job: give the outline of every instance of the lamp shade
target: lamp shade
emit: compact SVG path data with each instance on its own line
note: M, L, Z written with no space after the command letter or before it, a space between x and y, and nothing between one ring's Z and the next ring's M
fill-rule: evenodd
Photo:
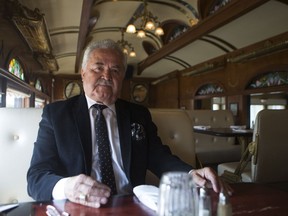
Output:
M155 24L150 20L146 22L145 27L146 30L154 30L155 28Z
M143 38L146 37L146 34L144 30L139 30L137 33L137 37Z
M161 27L157 27L155 31L155 34L159 36L164 35L164 31Z
M131 24L127 26L126 31L128 33L135 33L136 31L136 27L132 24Z

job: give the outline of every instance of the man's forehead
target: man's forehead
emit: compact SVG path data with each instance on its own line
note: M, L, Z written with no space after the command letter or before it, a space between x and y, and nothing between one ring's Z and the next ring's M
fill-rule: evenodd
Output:
M115 55L103 55L103 52L93 52L95 53L91 56L90 61L91 63L97 65L104 65L109 64L113 66L119 66L117 67L123 66L123 62L122 62L120 57L119 57L116 52Z

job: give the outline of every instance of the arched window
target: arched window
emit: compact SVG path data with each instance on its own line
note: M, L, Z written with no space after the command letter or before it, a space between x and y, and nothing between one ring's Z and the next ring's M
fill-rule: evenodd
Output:
M277 71L275 72L270 72L262 74L253 79L248 86L248 89L254 89L268 87L286 85L288 85L288 71Z
M209 95L214 94L223 93L224 91L223 87L218 84L212 83L208 83L210 84L206 84L200 87L196 93L196 96L203 95Z
M197 99L196 102L197 109L204 109L221 110L225 110L226 108L226 98L223 96L221 96L225 91L222 85L218 83L210 83L202 85L196 92L196 95L194 96L198 97L205 96L206 98Z
M10 61L9 65L9 69L8 67L9 72L13 74L19 78L24 81L25 80L24 76L24 72L22 67L19 61L14 58Z
M256 92L250 95L250 127L253 128L256 117L259 111L266 109L287 109L287 91L279 90L275 90L276 87L283 87L288 85L288 71L284 71L280 70L281 71L270 71L259 75L253 78L249 84L248 84L246 89L250 90L251 89L256 90ZM268 88L273 86L275 92L262 90Z

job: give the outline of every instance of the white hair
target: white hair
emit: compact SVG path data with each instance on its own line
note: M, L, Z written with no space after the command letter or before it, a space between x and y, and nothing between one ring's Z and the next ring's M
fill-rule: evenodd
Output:
M112 49L116 51L122 59L122 60L125 72L126 71L127 65L127 57L123 52L120 46L114 41L110 39L106 39L104 40L91 42L86 48L83 56L82 63L82 68L83 70L86 66L90 55L92 51L93 51L96 49Z

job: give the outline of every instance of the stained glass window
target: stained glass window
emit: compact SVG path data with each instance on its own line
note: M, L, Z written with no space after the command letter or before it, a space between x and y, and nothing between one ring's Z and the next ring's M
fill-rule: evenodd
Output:
M24 74L23 69L19 61L13 58L10 62L9 65L9 72L13 74L22 80L26 80L24 78Z
M214 13L218 10L223 7L231 1L232 0L217 0L219 1L215 1L214 6L212 8L210 12L210 15Z
M207 95L212 94L223 93L224 91L224 89L220 86L218 84L214 84L214 83L212 84L206 84L204 85L200 88L198 90L196 94L197 95Z
M275 86L288 85L288 72L286 71L280 71L278 72L271 72L261 75L257 77L249 84L248 88L259 88Z

